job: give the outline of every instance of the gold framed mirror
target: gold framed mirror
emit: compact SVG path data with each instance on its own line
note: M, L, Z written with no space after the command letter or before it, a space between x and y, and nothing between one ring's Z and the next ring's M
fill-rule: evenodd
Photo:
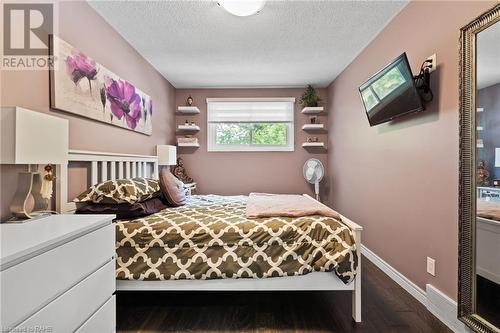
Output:
M500 3L461 29L460 50L460 144L459 239L458 318L476 332L500 332L500 109Z

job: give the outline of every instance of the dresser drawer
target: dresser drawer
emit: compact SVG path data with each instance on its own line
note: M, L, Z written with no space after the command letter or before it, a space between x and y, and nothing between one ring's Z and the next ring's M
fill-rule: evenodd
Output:
M115 238L114 225L110 224L103 227L12 267L0 272L0 281L2 290L1 309L2 327L12 327L18 324L79 282L110 260L114 255Z
M92 315L76 332L79 333L97 333L95 332L110 333L115 332L116 328L116 300L114 295L107 302Z
M16 328L14 332L29 332L36 327L41 327L50 328L52 333L64 333L73 332L79 327L101 307L112 295L115 290L115 261L111 260L104 266L44 307Z

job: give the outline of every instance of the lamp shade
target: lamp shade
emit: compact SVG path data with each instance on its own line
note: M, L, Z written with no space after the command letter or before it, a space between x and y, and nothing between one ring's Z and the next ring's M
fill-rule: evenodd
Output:
M176 146L170 145L157 145L156 147L157 155L159 160L158 164L161 165L176 165L177 156L176 155Z
M19 107L2 107L0 115L1 147L1 164L62 164L67 163L68 157L68 120Z

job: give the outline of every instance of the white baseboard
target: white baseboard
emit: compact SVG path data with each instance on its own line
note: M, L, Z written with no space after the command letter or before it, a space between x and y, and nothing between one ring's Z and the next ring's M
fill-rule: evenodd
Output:
M451 329L455 332L466 332L466 326L462 322L458 320L457 315L457 303L432 285L428 284L426 285L427 303L426 305L428 310Z
M457 305L455 301L450 298L433 286L429 284L426 285L426 291L423 290L373 252L363 245L362 244L361 252L364 256L379 268L399 285L420 302L435 316L454 332L461 333L469 331L464 324L457 319Z

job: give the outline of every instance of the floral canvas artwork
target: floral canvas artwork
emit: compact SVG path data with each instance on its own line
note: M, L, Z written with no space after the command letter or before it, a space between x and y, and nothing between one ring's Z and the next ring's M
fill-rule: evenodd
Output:
M51 107L60 110L76 114L118 126L149 135L152 135L152 126L153 104L152 98L127 81L122 79L88 56L57 37L52 37L52 53L55 57L55 63L54 68L51 72Z

